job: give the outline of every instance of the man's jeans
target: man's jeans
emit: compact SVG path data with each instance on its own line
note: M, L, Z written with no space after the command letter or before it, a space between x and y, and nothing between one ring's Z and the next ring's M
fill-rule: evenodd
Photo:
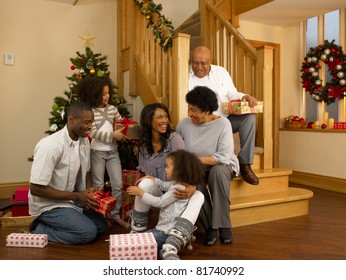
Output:
M40 222L37 226L35 232L37 234L48 234L48 241L69 244L78 244L89 243L95 239L98 235L106 232L107 228L107 221L104 215L90 209L86 209L82 212L72 208L57 208L44 212L37 218Z

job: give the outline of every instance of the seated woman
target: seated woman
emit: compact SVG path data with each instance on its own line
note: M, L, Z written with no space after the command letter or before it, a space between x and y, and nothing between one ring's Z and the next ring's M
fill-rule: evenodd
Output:
M205 180L208 184L210 195L205 185L199 185L198 188L205 196L205 201L200 214L200 220L206 230L204 245L208 246L212 246L216 244L218 230L221 243L227 244L232 242L232 237L230 215L230 183L233 177L239 175L239 163L234 151L233 137L231 123L225 118L212 113L218 109L218 100L216 94L209 87L197 86L187 93L186 98L188 105L188 117L182 120L177 127L177 131L183 138L188 150L196 155L206 167Z
M142 110L140 118L139 147L139 161L138 170L145 175L155 177L163 181L167 181L165 169L166 165L166 156L170 153L182 149L186 150L185 144L180 135L171 129L170 122L171 122L168 109L164 104L158 103L153 103L145 106ZM131 230L134 232L141 232L146 230L147 228L150 205L144 202L140 196L136 196L134 206L131 215ZM199 195L194 195L196 187L183 189L174 189L174 195L179 199L183 199L190 198L187 207L181 218L190 219L189 213L194 213L198 207L200 199ZM140 182L138 186L145 192L158 197L163 195L163 193L153 179L146 179ZM193 220L189 220L193 225L196 221L197 217Z

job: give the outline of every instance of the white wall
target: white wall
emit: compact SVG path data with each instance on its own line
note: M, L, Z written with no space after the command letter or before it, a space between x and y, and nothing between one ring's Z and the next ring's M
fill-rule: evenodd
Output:
M0 125L1 129L0 146L1 161L0 176L0 184L4 183L28 181L31 165L26 158L32 155L34 147L38 140L47 135L43 132L48 129L48 121L54 96L63 96L63 92L68 89L68 81L65 77L72 75L69 58L76 56L76 51L84 52L83 41L78 37L88 31L95 36L93 51L107 55L112 78L116 84L117 61L116 56L116 0L79 0L76 6L56 2L41 0L0 0L0 52L1 56L0 67ZM15 66L8 66L3 63L2 55L7 52L15 54Z

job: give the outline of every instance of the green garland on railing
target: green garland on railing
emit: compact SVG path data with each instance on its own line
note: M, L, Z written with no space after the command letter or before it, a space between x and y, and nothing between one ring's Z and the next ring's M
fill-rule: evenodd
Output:
M161 14L162 9L162 5L160 4L157 5L150 0L134 0L134 1L138 7L139 12L144 16L145 16L148 21L147 28L150 27L157 43L162 47L165 52L172 46L172 37L174 33L174 28L172 22L170 18L166 18L165 16Z

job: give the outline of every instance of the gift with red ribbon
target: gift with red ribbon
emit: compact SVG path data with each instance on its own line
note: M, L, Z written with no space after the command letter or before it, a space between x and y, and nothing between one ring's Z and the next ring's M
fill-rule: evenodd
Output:
M125 135L130 139L137 139L140 137L138 136L139 130L139 126L138 122L137 122L130 120L127 116L120 121L116 121L114 124L114 129L117 130L123 128L124 128L122 132Z
M117 200L117 198L111 196L111 191L106 192L102 190L99 190L99 191L92 193L89 194L89 197L90 196L97 199L99 203L98 208L95 210L98 212L106 215L108 213L112 211L115 207Z

